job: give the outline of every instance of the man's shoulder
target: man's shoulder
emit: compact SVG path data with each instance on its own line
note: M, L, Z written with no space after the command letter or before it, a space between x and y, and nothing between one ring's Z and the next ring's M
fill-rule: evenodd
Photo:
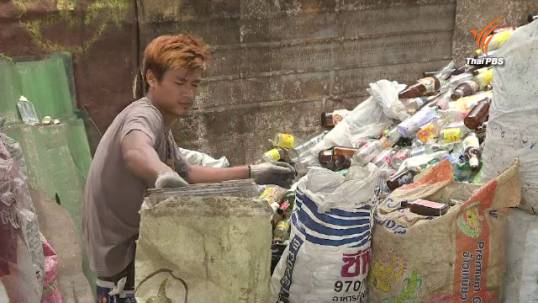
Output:
M163 120L162 114L160 112L151 102L147 97L144 97L135 101L134 101L125 108L121 113L127 118L131 116L140 116L140 115L156 119L160 121Z

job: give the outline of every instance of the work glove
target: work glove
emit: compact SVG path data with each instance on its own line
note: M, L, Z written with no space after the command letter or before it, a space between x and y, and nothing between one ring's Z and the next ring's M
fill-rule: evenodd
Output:
M175 188L180 187L187 186L189 183L182 178L179 174L174 171L166 171L158 174L158 176L155 182L155 188L159 189L166 188Z
M249 177L254 179L257 184L273 184L278 185L282 187L289 188L293 181L295 177L296 173L295 169L289 164L284 162L267 162L259 164L253 165L249 165Z

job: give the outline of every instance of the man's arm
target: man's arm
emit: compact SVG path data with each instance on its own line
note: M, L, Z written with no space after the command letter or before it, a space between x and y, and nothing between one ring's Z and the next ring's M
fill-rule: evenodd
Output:
M247 165L242 166L238 166L226 168L217 168L207 167L195 165L189 165L187 169L187 178L186 178L189 183L214 183L223 181L230 180L244 179L249 178L249 169Z
M253 178L256 183L261 184L275 184L284 187L289 188L295 177L295 171L293 167L287 163L279 162L271 163L267 162L259 164L247 166L238 166L227 168L215 168L193 165L187 167L187 180L191 183L210 183L219 182L227 180L238 179Z
M151 142L151 138L143 132L138 130L133 130L124 137L121 143L122 154L128 169L136 176L146 181L148 185L153 186L159 174L166 172L174 172L171 168L161 161L157 153L154 149Z

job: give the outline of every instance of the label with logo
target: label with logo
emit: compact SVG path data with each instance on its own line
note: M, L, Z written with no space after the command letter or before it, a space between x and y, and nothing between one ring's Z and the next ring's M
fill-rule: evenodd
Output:
M462 130L459 128L447 128L442 131L442 136L445 143L452 143L460 141L462 137Z

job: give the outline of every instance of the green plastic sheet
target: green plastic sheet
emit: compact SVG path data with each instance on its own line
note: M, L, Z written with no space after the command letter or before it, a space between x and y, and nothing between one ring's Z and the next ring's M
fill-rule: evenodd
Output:
M59 202L71 215L80 236L82 235L81 225L84 186L91 160L91 154L83 120L78 117L78 111L75 106L71 58L69 54L63 53L49 56L41 60L19 61L0 60L0 116L7 122L0 130L20 143L25 158L26 172L30 186L51 200ZM39 125L31 126L23 124L17 109L17 103L20 96L24 96L33 103L40 121L44 116L60 119L61 123L57 125ZM91 284L94 285L95 276L89 271L87 256L83 256L83 268Z

